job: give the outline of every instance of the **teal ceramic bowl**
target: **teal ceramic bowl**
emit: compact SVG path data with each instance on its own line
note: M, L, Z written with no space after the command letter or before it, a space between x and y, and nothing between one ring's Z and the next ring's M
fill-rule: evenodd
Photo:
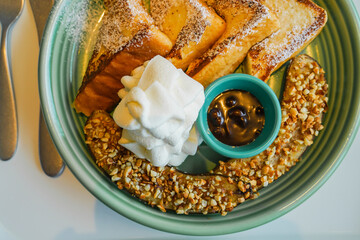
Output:
M301 204L319 189L329 178L337 168L346 154L359 127L360 104L360 69L358 65L360 61L360 34L359 19L351 1L339 1L315 0L328 11L329 20L323 31L303 52L313 57L324 67L329 85L329 95L328 110L324 119L324 128L304 154L300 162L286 174L260 191L260 195L256 200L246 201L225 216L217 215L177 215L172 212L164 213L141 202L124 191L120 191L96 165L84 141L83 128L87 118L75 112L72 104L80 85L89 58L92 52L91 46L95 36L91 30L85 39L78 39L74 34L83 22L79 20L83 0L60 0L55 3L45 30L41 46L39 69L39 90L42 108L46 122L56 146L67 166L88 191L113 210L130 219L146 226L168 232L191 235L218 235L243 231L269 222L285 214ZM196 155L188 159L179 168L190 172L208 171L215 166L216 162L225 159L204 144L200 146ZM284 84L283 79L286 64L274 74L267 83L280 99ZM102 1L90 1L95 4L92 8L102 10L96 4Z
M248 158L256 155L267 149L277 136L281 123L281 109L279 101L273 90L264 82L253 76L245 74L235 73L236 74L231 74L218 79L209 85L205 90L205 102L200 111L196 124L198 130L206 144L221 155L231 158ZM243 90L251 93L257 98L264 109L265 117L265 123L260 135L252 142L246 145L238 146L231 146L223 143L214 136L210 130L207 116L209 107L212 101L220 94L230 90Z

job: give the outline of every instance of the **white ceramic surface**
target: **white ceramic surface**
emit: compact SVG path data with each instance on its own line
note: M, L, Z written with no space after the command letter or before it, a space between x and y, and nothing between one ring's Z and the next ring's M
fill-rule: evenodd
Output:
M38 129L39 101L37 83L37 62L38 46L35 25L29 5L27 0L23 13L12 32L11 44L14 84L19 120L19 144L15 157L7 162L0 162L0 239L130 239L296 239L360 239L360 189L357 185L360 167L360 134L358 133L348 154L334 174L319 191L293 211L274 221L251 230L230 235L214 237L188 237L161 232L138 224L123 217L107 207L93 197L74 177L67 168L61 177L54 179L48 177L42 172L38 157ZM360 10L360 0L355 0L356 7Z

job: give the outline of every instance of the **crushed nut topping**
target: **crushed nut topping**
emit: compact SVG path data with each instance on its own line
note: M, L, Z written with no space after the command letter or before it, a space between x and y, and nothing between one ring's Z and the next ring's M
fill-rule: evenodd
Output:
M135 155L118 144L121 134L121 130L107 113L102 111L97 111L88 120L85 129L86 140L96 160L96 164L107 172L111 176L111 180L116 183L119 189L126 189L135 196L153 206L157 206L160 210L164 212L168 209L176 211L178 214L201 213L205 214L219 212L224 215L240 203L253 196L250 185L229 177L216 174L198 175L189 175L178 171L172 167L153 167L149 161L135 157ZM108 145L106 149L102 148L104 140L103 136L110 132L113 132L106 141Z
M284 95L281 103L282 109L282 121L279 133L274 142L263 152L255 157L243 159L232 159L227 162L220 162L220 164L213 172L219 174L235 177L239 177L243 182L250 183L254 192L256 192L263 187L265 187L281 176L297 163L307 147L313 144L313 140L323 128L322 121L322 115L326 111L328 98L326 97L328 86L325 80L324 71L315 60L306 55L300 55L292 60L292 62L288 70Z

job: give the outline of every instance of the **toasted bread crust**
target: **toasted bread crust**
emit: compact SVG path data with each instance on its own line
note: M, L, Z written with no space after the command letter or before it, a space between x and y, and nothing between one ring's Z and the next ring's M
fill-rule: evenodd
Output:
M269 78L271 74L275 71L287 61L295 56L299 53L321 32L327 21L327 15L326 11L311 1L309 0L290 0L285 2L278 0L262 0L262 2L275 12L282 23L280 30L254 46L250 50L247 55L245 67L246 73L257 77L265 81ZM287 10L288 9L296 9L296 11L291 17Z
M205 2L213 7L218 14L226 20L227 27L224 33L216 43L204 54L190 65L186 73L204 85L204 87L208 86L211 82L218 78L231 73L237 68L244 59L249 49L255 44L271 34L279 28L279 22L273 13L264 5L254 0L238 1L224 0L226 1L213 0L209 0Z
M150 14L155 18L155 23L172 41L174 45L171 51L166 57L178 68L185 70L193 60L199 57L221 36L225 29L226 25L224 20L215 13L213 9L208 6L201 0L150 0Z
M138 0L109 0L104 2L106 5L115 4L115 6L107 6L115 9L127 3L126 7L134 11L119 17L121 23L118 28L124 27L129 20L131 25L136 26L137 32L123 30L126 35L120 38L118 43L110 49L105 47L107 43L100 37L98 42L99 45L95 50L90 60L80 88L74 102L74 106L77 112L84 113L87 117L95 110L100 110L112 111L115 106L119 102L119 98L117 94L118 90L122 88L121 79L124 75L129 75L133 69L141 65L146 61L157 55L166 56L172 47L172 44L168 37L159 30L156 26L152 25L153 21ZM105 33L100 30L100 35L106 33L105 29L109 30L116 26L107 26L105 21L102 28ZM132 38L123 46L122 44L128 37ZM127 15L130 18L124 20ZM137 7L137 11L133 10Z
M141 65L146 61L157 55L166 55L172 47L172 45L169 39L155 27L152 27L142 32L139 32L132 41L130 41L124 49L116 54L112 54L108 51L100 53L94 53L84 77L82 85L74 102L74 106L77 112L81 112L88 116L95 110L99 110L112 111L113 109L120 100L117 93L123 86L121 83L121 78L126 75L130 74L132 70ZM97 55L101 55L98 59Z
M104 48L114 54L122 50L137 34L154 25L154 21L148 13L142 3L142 0L104 0L105 13L102 19L102 24L97 37L96 50Z

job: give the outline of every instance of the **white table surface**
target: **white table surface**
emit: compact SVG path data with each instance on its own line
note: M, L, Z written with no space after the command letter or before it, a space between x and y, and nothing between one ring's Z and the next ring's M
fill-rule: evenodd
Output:
M96 199L79 183L67 168L62 176L54 179L46 176L41 169L38 157L38 129L39 101L37 81L37 64L38 46L35 25L29 5L27 0L24 11L12 32L11 39L11 47L14 83L17 104L19 123L19 142L17 152L13 159L6 162L0 161L0 239L175 239L307 239L360 239L360 190L358 177L360 170L360 133L355 139L351 148L339 168L321 189L296 209L274 221L259 227L239 233L214 237L193 237L171 234L152 229L131 221L115 212ZM358 10L360 9L360 0L355 0Z

